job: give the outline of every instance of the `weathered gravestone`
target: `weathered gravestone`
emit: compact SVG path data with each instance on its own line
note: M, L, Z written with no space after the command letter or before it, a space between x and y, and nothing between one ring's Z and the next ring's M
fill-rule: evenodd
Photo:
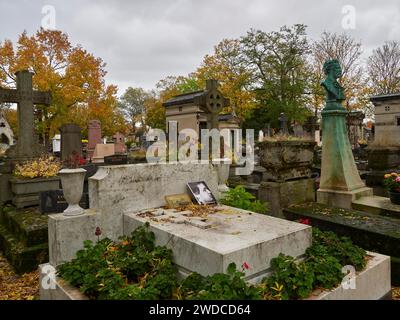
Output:
M18 123L19 131L17 144L9 149L7 152L7 157L17 160L24 160L32 158L39 155L44 151L43 147L38 142L34 127L34 104L50 105L51 99L50 92L36 91L33 90L32 81L32 73L26 70L16 72L16 79L17 89L8 89L0 88L0 103L17 103L18 119Z
M32 73L26 70L16 72L16 89L8 89L0 88L0 103L17 103L18 121L19 133L17 143L9 148L5 154L6 162L0 166L0 203L12 200L12 195L9 181L12 176L13 167L15 163L31 159L40 155L45 151L43 146L40 145L34 128L34 104L50 105L51 101L51 96L50 92L34 91L32 84Z
M118 154L123 154L127 152L127 149L125 143L125 139L124 135L118 132L113 136L113 140L115 147L115 153Z
M223 108L229 106L230 100L224 97L218 88L218 81L216 80L210 79L206 81L206 89L203 95L198 96L195 102L207 113L206 118L207 116L208 129L219 129L218 122L219 122L218 118L219 114Z
M88 137L87 154L87 158L88 160L92 159L95 149L97 144L101 144L102 142L101 137L102 139L101 124L99 120L90 120L88 124Z
M82 157L82 143L81 128L74 124L65 124L60 128L61 136L61 160L63 161L68 160L72 153L75 152Z
M288 119L285 113L280 113L280 115L278 119L280 123L280 132L278 132L282 135L287 135L289 134L288 125Z

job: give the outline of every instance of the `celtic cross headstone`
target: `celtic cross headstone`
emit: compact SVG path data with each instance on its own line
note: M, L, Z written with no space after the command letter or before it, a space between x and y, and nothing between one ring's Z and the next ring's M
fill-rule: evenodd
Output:
M50 105L51 101L51 97L50 92L46 92L33 90L32 81L32 73L26 70L16 72L16 89L8 89L0 88L0 103L17 103L18 121L19 132L17 144L7 151L7 156L14 158L31 158L37 155L41 149L38 143L34 128L34 104Z
M209 123L208 125L210 129L218 129L218 116L222 109L229 106L229 99L226 99L218 89L218 81L210 79L206 81L206 88L204 97L201 102L200 106L208 115Z

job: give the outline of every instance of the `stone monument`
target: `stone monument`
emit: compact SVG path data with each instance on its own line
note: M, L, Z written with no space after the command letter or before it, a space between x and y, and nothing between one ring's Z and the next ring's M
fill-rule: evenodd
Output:
M34 127L34 104L50 105L51 101L51 96L50 92L46 92L33 90L32 79L32 73L26 70L16 72L16 89L8 89L0 88L0 103L17 103L18 121L19 133L17 143L12 146L6 151L4 164L0 165L0 203L12 200L12 195L9 182L12 175L14 164L23 161L31 159L41 155L45 150L43 146L39 144L37 136Z
M115 154L124 154L128 151L127 150L125 143L125 139L124 135L118 132L113 136L113 139L115 147Z
M345 208L351 208L352 201L364 196L368 196L372 195L372 189L366 187L359 175L354 159L347 132L346 120L347 112L342 103L345 99L344 89L337 80L342 76L342 70L338 60L327 60L323 67L326 78L322 85L326 91L326 105L322 112L322 158L320 188L317 192L317 201L327 205Z
M16 89L8 89L0 88L0 103L17 103L19 134L17 144L10 148L7 152L7 156L15 160L26 160L39 155L44 152L44 148L38 142L37 136L34 129L34 104L50 105L51 100L51 96L49 92L35 91L33 90L32 81L32 73L26 70L16 72Z
M206 89L203 95L197 97L195 102L200 106L207 115L207 127L210 129L219 129L218 123L219 121L218 116L223 108L229 106L229 99L223 97L222 93L218 90L218 81L216 80L210 79L206 81Z
M63 161L68 160L70 156L74 151L78 153L82 158L82 144L81 129L78 125L72 124L65 124L60 128L61 136L61 160Z
M101 137L102 139L101 124L99 120L90 120L88 124L88 137L87 154L87 158L88 160L92 159L95 149L97 144L101 144L102 142Z

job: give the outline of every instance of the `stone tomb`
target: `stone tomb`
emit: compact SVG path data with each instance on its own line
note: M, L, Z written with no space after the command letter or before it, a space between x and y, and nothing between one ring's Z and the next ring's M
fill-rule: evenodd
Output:
M78 249L82 249L84 240L98 240L95 234L96 226L102 229L102 238L107 237L115 240L121 235L130 233L138 226L149 220L158 244L166 245L172 249L175 262L179 267L181 276L195 270L203 275L225 271L230 262L235 262L239 266L246 261L252 268L246 271L247 280L255 282L268 273L271 259L282 253L300 258L311 244L311 227L300 224L225 206L218 206L206 217L197 217L189 210L181 212L162 208L165 195L177 194L186 192L186 183L190 181L204 180L216 197L220 198L216 168L210 164L188 163L176 164L148 164L109 166L100 167L95 175L89 179L89 189L90 207L83 215L67 217L59 214L49 216L49 257L51 266L57 266L74 258ZM352 292L351 298L379 299L390 291L389 258L385 256L374 255L374 263L369 265L364 273L362 291L356 290ZM85 299L76 289L68 287L62 280L56 278L56 288L47 290L41 287L41 299ZM47 265L41 265L41 281L46 275ZM335 290L337 299L347 295L339 290ZM380 290L368 291L368 286L377 287L378 279ZM333 297L328 295L315 299Z
M193 213L189 211L179 212L172 210L155 209L128 213L124 214L124 234L129 234L138 227L146 222L150 223L152 231L155 233L158 245L165 245L173 250L175 262L183 275L195 271L205 276L220 273L226 272L228 265L234 261L239 268L246 261L251 267L246 273L246 279L255 281L259 280L269 272L271 260L281 253L299 258L311 244L311 227L272 217L225 206L215 207L215 213L210 214L206 217L192 217Z

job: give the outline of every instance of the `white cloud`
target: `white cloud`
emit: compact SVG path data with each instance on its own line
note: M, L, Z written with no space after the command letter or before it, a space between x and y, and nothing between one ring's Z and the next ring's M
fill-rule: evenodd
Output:
M348 4L356 7L357 28L348 32L363 43L366 57L375 48L385 41L400 38L400 5L398 0L375 1L371 0L341 0L337 1L319 0L283 0L277 1L255 0L210 0L206 1L184 0L164 0L108 1L104 0L68 1L55 0L37 1L14 1L0 0L1 41L8 37L14 40L25 28L30 34L40 27L42 5L49 4L55 6L57 15L57 27L69 34L70 40L74 43L80 43L87 50L102 58L107 64L107 82L117 84L121 92L128 86L141 86L148 89L153 88L157 81L168 75L186 74L194 70L201 62L203 55L212 52L213 47L223 38L239 37L252 27L268 31L275 30L285 24L303 23L309 26L308 31L311 38L316 38L324 31L343 32L341 25L343 6Z

